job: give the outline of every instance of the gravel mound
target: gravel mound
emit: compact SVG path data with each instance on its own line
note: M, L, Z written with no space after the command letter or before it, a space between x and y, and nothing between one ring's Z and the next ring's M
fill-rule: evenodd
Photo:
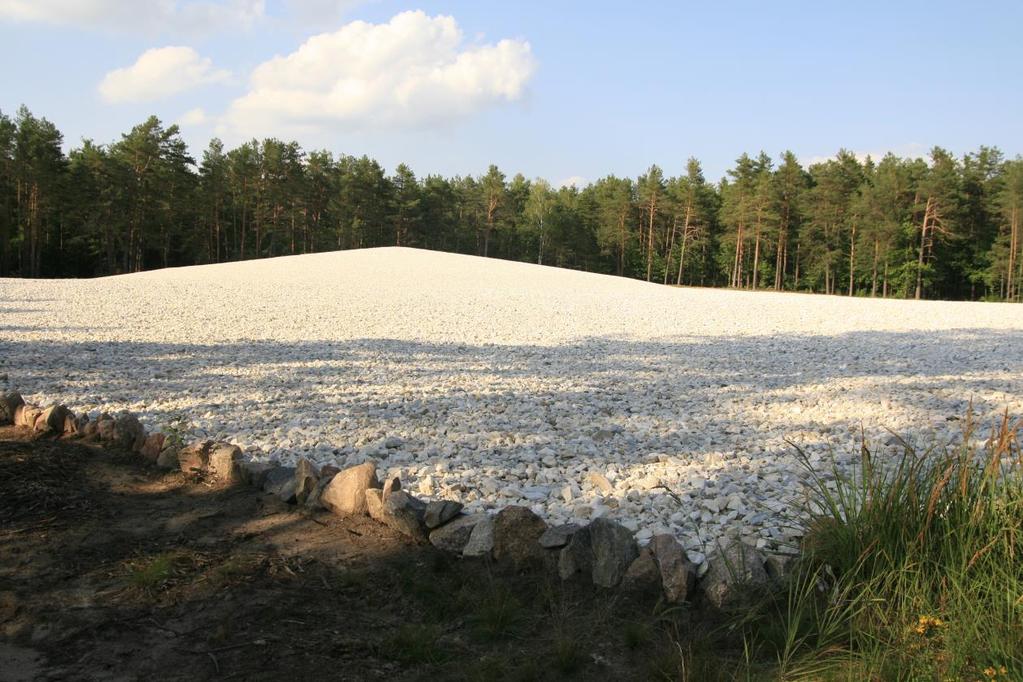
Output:
M614 515L644 539L661 532L674 533L698 562L712 540L735 528L747 542L769 550L786 548L799 533L788 525L802 495L803 473L791 441L823 469L853 464L861 432L881 446L895 442L887 428L916 443L954 442L970 400L982 425L1006 410L1023 414L1023 306L1007 304L894 301L666 287L619 278L496 260L390 247L176 269L83 281L0 280L0 384L39 402L60 401L84 411L129 409L140 413L148 428L179 429L194 436L231 440L257 458L351 465L371 458L417 495L462 500L470 513L510 504L524 505L556 524Z

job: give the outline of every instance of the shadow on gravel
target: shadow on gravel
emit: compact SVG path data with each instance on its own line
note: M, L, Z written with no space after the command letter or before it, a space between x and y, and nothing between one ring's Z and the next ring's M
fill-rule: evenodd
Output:
M934 333L855 333L832 337L793 336L677 339L643 343L601 336L558 347L439 344L371 338L346 342L162 344L91 341L77 343L0 340L0 374L8 373L10 387L79 405L115 405L141 413L150 425L165 425L182 416L210 438L231 438L267 428L285 453L354 462L365 456L359 436L420 433L439 443L434 450L411 449L381 461L381 469L449 463L453 474L465 473L468 483L456 495L471 502L486 477L511 494L503 503L533 504L521 494L523 461L546 447L571 460L572 474L560 467L538 474L537 483L557 505L565 483L583 484L584 472L617 466L623 474L642 466L642 456L664 452L743 482L752 472L738 458L767 459L793 453L778 431L812 453L854 457L860 428L841 414L882 413L894 421L882 424L923 445L933 444L933 428L951 427L966 414L970 400L981 419L1006 409L1023 412L1023 333L968 329ZM665 523L677 506L666 491L656 488L639 493ZM746 500L754 511L764 511L777 494L765 485ZM670 482L674 494L707 497L687 482ZM563 517L577 515L574 505L593 501L579 497L564 505ZM842 381L840 390L824 394L823 381ZM686 520L684 534L704 538L701 530ZM786 473L783 487L794 489Z
M532 346L440 344L369 338L345 342L236 342L200 344L170 344L92 341L69 343L0 339L0 370L9 373L11 387L27 393L88 395L96 401L138 403L143 388L148 397L188 396L195 413L243 406L251 399L279 402L283 408L301 403L303 412L402 419L424 409L436 425L456 435L464 413L431 409L451 395L450 377L481 382L479 391L453 390L469 412L500 429L535 428L535 424L516 424L490 409L509 397L546 405L569 401L585 411L592 401L610 406L612 420L641 422L644 417L687 418L685 412L670 413L672 407L728 404L735 399L760 395L759 402L815 401L814 385L838 378L902 383L914 393L933 402L926 408L938 420L960 415L977 392L997 391L1012 395L1023 394L1023 332L969 329L944 332L863 332L830 337L792 335L639 342L602 337L554 347ZM980 413L1005 407L979 399L974 405ZM158 419L174 413L158 405L144 409ZM954 388L955 397L935 393L942 388ZM407 387L406 395L394 396L396 387ZM601 428L601 415L594 414L594 428ZM980 378L979 373L994 373L996 378ZM733 424L745 415L728 415ZM355 393L360 403L345 403ZM793 429L807 425L794 418Z
M693 625L684 611L666 609L647 598L628 597L533 574L498 574L484 564L462 562L406 540L365 518L302 514L247 489L218 489L148 468L135 457L63 442L9 440L26 434L0 428L0 674L1 679L362 679L417 680L646 679L679 676L685 651L687 670L707 670L702 679L729 679L735 669L733 644Z

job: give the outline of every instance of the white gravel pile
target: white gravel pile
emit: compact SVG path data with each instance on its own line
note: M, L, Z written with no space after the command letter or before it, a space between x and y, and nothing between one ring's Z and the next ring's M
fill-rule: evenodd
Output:
M676 534L698 561L708 541L736 527L749 543L776 550L794 539L785 519L800 499L803 473L790 440L827 469L831 452L845 465L853 460L860 432L884 446L890 429L920 443L953 441L970 399L982 423L989 424L1004 409L1023 414L1023 307L1003 304L891 301L785 294L670 288L623 279L516 263L390 247L169 270L87 281L0 280L0 379L38 402L60 401L79 411L136 410L150 429L180 424L192 434L234 441L259 458L352 464L373 457L424 497L453 497L475 510L524 503L554 523L611 514L644 537L667 530Z

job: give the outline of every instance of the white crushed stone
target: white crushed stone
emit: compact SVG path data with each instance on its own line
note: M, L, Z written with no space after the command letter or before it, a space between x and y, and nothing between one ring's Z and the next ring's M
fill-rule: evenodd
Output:
M783 552L798 535L791 518L802 497L803 471L788 440L799 445L824 471L832 453L843 466L854 462L860 432L882 446L894 431L919 444L952 442L971 399L980 423L989 425L1003 410L1023 414L1023 305L900 301L666 287L618 278L503 261L389 247L169 270L84 281L0 280L0 375L7 374L6 386L38 402L60 401L79 411L135 410L150 430L182 424L191 436L231 440L257 459L309 460L351 465L372 457L421 496L458 498L472 512L518 502L556 523L613 515L646 539L654 532L673 532L700 559L713 539L736 530L750 545Z

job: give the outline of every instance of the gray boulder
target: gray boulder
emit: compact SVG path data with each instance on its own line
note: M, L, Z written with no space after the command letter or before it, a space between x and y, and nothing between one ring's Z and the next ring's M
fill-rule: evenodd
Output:
M164 446L156 460L156 465L160 468L170 470L180 469L180 464L178 456L180 450L175 444Z
M659 568L653 554L650 549L647 547L640 550L639 556L632 562L623 577L621 583L622 589L639 593L659 593L661 588L661 577Z
M493 551L495 542L494 535L494 517L488 514L482 514L483 517L474 526L462 553L466 557L483 557L490 556Z
M557 549L566 546L574 535L580 528L579 524L569 523L550 527L543 533L539 539L540 546L546 549Z
M263 490L268 493L274 495L284 502L290 504L295 502L295 467L278 466L271 469L266 474L263 485Z
M263 489L266 478L269 472L276 466L267 462L257 462L248 460L240 463L239 467L242 479L247 484L252 487L259 489Z
M115 418L112 433L110 440L116 445L128 449L140 450L145 438L145 430L135 415L126 412L119 415Z
M617 586L634 560L638 557L639 551L631 531L618 523L602 516L589 524L590 538L593 556L592 579L595 585L609 588Z
M426 541L427 537L426 527L423 520L426 504L404 491L395 491L382 500L382 521L389 527L415 540Z
M13 425L15 422L15 413L18 407L25 403L20 393L13 392L0 394L0 426L7 425Z
M322 509L321 497L323 492L330 483L334 476L338 472L327 472L317 481L316 485L310 492L303 505L309 509ZM326 466L322 471L326 471Z
M441 500L437 501L432 501L427 504L424 515L424 520L425 524L428 529L434 529L446 523L457 516L461 511L464 505L459 502L447 500Z
M660 578L666 599L670 603L678 603L691 600L696 580L696 566L689 561L684 549L671 534L661 534L654 537L651 541L649 547L659 569Z
M710 604L723 611L739 610L746 607L769 586L770 580L766 570L764 557L755 549L737 541L718 547L708 559L708 569L702 580L702 591Z
M462 554L468 543L475 527L482 521L490 517L486 513L458 516L447 523L429 532L429 542L439 549L455 554Z
M589 578L592 572L593 560L593 553L590 534L590 526L584 526L573 533L567 545L560 550L558 557L558 574L562 580L584 577Z
M303 506L307 500L316 488L320 477L319 469L313 464L303 457L297 464L295 476L296 482L296 503Z
M546 523L539 517L526 507L513 505L504 508L496 516L494 523L494 559L500 562L506 562L516 569L539 564L543 562L543 550L538 541L546 529Z
M765 569L774 586L780 589L787 587L791 581L796 569L797 563L797 557L790 554L770 554L766 556L765 565Z
M106 413L102 413L97 419L95 423L95 434L98 439L105 442L113 440L115 428L115 419Z

